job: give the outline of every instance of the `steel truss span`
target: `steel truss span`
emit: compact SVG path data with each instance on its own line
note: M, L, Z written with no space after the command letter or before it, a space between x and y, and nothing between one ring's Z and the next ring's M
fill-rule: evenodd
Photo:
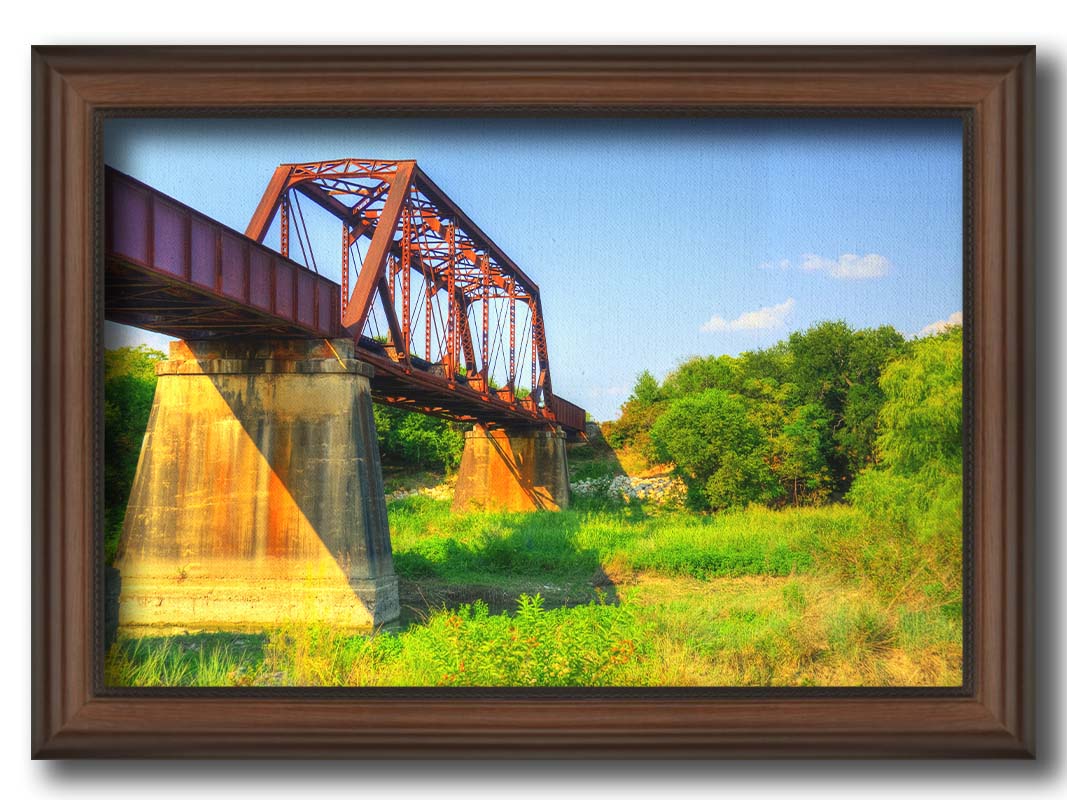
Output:
M584 432L585 410L554 394L540 293L536 284L412 161L346 160L282 165L275 170L244 235L109 167L105 179L105 318L182 338L240 336L353 337L359 357L376 368L372 388L377 401L451 419L512 427L559 427L574 435ZM337 261L318 262L309 230L321 228L323 211L335 218ZM271 231L277 233L277 251L263 244ZM339 283L320 273L329 270L340 277Z

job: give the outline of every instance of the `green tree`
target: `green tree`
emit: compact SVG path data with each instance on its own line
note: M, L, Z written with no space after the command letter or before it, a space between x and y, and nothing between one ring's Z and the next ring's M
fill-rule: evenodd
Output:
M804 402L816 402L822 404L835 420L840 418L843 409L848 387L848 367L853 341L852 329L843 320L819 323L805 331L791 334L788 341L792 357L792 381L796 383Z
M886 365L879 383L886 399L879 413L879 432L877 439L878 462L859 476L852 488L849 498L877 518L894 521L925 538L942 540L948 557L956 553L962 526L962 408L963 384L962 330L955 328L944 333L912 342L905 354Z
M760 350L743 352L736 360L739 380L742 386L747 382L753 379L771 381L780 385L790 383L792 379L793 354L787 342L780 342L770 347Z
M795 503L819 502L834 494L847 491L858 472L874 462L881 409L886 397L878 379L889 362L908 352L909 345L891 325L854 331L843 321L829 321L792 334L788 339L771 347L738 355L697 357L685 361L659 384L648 371L641 374L617 421L603 425L604 436L614 447L635 449L653 461L672 460L664 447L653 442L652 432L660 419L680 401L714 389L743 402L749 421L754 424L767 444L762 453L763 460ZM758 470L750 472L757 484L762 477ZM726 473L721 474L719 485L726 486ZM706 487L699 491L704 500L709 496Z
M673 399L699 393L708 389L720 389L730 391L737 389L739 376L736 360L729 356L694 357L684 362L665 379L662 389L662 396Z
M661 388L652 374L646 370L638 376L634 390L622 406L619 420L602 425L602 431L609 444L616 448L631 448L653 461L654 455L651 445L650 430L667 405Z
M799 505L802 501L819 502L825 498L832 484L832 477L827 460L830 421L827 412L821 404L811 403L796 408L791 414L774 442L774 470L790 495L793 505Z
M673 462L688 488L691 501L696 505L713 508L736 506L773 497L777 488L772 475L763 458L767 443L758 426L749 419L745 403L741 398L718 389L710 389L695 395L687 396L673 402L651 428L651 442L660 460Z
M847 489L856 473L872 461L878 416L884 397L878 383L883 366L905 348L904 338L890 326L854 331L843 321L822 322L803 332L792 333L788 341L792 355L791 378L797 386L799 402L821 404L827 412L831 436L827 441L826 458L837 488Z
M628 401L637 405L646 406L652 406L661 399L661 390L654 376L648 370L644 370L638 377L634 390Z
M768 441L779 435L787 419L789 409L794 407L795 386L791 384L779 384L772 378L748 378L741 388L740 395L745 401L749 417L760 429Z
M114 556L123 520L152 406L156 383L155 365L166 357L163 353L142 345L135 347L125 347L104 351L104 505L106 554L109 562Z
M878 381L886 364L905 351L905 339L892 326L883 326L876 329L856 330L850 350L846 380L848 385L841 420L835 439L843 457L849 474L854 476L874 461L878 419L879 413L886 397Z
M382 459L417 466L421 468L431 467L450 471L457 466L462 455L463 443L463 429L449 421L396 407L374 404L374 417Z
M962 468L962 403L963 389L962 330L957 327L945 333L913 342L910 354L889 364L884 371L880 383L886 399L880 414L882 426L877 442L883 464L892 469L909 474L919 474L933 464L952 472L960 472Z

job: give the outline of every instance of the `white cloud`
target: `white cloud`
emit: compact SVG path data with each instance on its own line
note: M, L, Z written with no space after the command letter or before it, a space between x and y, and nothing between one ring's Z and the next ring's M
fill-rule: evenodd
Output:
M714 332L771 329L782 327L786 318L794 309L796 302L792 297L782 303L774 306L766 306L757 310L744 312L734 319L728 320L718 315L714 316L700 327L701 332Z
M759 268L763 270L772 270L776 269L781 270L787 270L791 267L791 263L789 259L782 259L777 262L771 261L767 261L760 264Z
M886 257L873 253L861 256L847 252L836 259L829 259L813 254L807 254L803 257L802 268L807 271L824 271L836 278L847 279L865 279L881 277L889 272L891 265Z
M936 321L926 326L919 332L918 336L921 337L941 333L952 327L963 325L963 316L962 311L957 311L949 315L947 319Z

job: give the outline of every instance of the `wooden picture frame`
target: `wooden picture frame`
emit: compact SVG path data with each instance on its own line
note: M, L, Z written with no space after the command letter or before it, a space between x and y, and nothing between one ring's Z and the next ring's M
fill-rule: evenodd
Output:
M42 47L33 49L32 238L33 754L37 757L671 757L1033 757L1032 481L1033 477L1033 119L1035 51L1032 47L897 48L245 47ZM957 115L965 125L966 342L969 439L966 678L963 690L762 691L586 690L577 693L520 691L353 690L334 694L283 690L246 694L233 690L117 696L102 690L101 572L98 515L100 285L101 135L103 117L127 113L179 116L214 114L661 115L753 114L862 115Z

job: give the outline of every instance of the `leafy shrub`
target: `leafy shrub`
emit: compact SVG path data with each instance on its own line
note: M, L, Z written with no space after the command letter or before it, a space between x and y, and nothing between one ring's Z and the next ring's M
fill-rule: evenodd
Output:
M572 483L578 483L600 479L610 480L620 473L619 467L615 464L606 461L590 460L583 460L577 461L569 454L569 478Z
M749 420L743 400L718 389L709 389L699 394L685 397L673 402L651 429L651 438L656 454L662 461L672 461L687 484L694 505L715 508L725 508L768 499L776 493L775 481L762 457L765 440L759 428Z
M406 642L408 655L426 665L437 685L496 686L596 686L609 684L614 674L647 649L643 632L630 608L593 604L567 609L544 611L542 597L522 595L515 614L490 615L487 607L482 601L455 611L435 614L425 626L411 631Z

